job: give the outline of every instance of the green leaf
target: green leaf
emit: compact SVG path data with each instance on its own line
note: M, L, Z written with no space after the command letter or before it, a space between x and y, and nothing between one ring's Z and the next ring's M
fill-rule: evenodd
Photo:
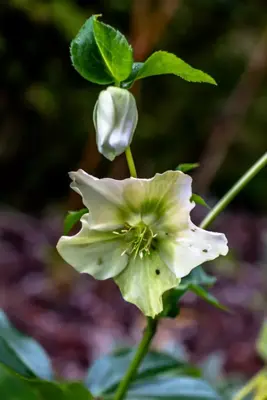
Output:
M137 78L137 76L141 68L143 67L144 63L142 62L134 62L132 66L132 70L130 74L126 80L121 83L121 87L124 88L129 89Z
M168 291L163 294L163 311L159 314L159 318L175 318L179 315L180 311L179 302L180 298L186 293L187 289L188 288L181 289L180 290L178 285L178 288L172 289Z
M71 400L75 399L84 400L93 400L93 396L92 395L84 385L80 382L72 382L64 384L65 395L67 393L68 395L68 397L65 396L64 399L68 399L69 398Z
M256 343L256 348L258 353L262 359L266 362L267 362L267 320L265 320L262 326L258 337Z
M33 339L22 334L12 327L5 315L1 310L0 313L0 361L17 372L27 377L39 377L45 379L51 379L53 375L50 359L42 347Z
M24 376L33 377L34 375L32 371L20 360L14 351L10 348L5 340L0 337L0 362L2 362L9 367L13 369Z
M199 167L200 164L198 163L185 163L183 164L179 164L176 168L176 170L178 170L185 173L194 169L198 167Z
M70 383L62 382L63 383L55 382L51 382L45 381L38 380L34 381L29 381L29 383L35 391L36 390L41 400L45 400L49 399L54 400L71 400L75 399L84 400L89 400L94 399L92 395L84 385L80 382L68 382Z
M85 384L96 397L105 393L109 393L114 390L124 375L135 353L135 350L125 350L125 351L106 356L96 361L89 370L85 380ZM199 376L199 370L184 362L182 362L167 354L150 351L146 356L140 367L137 375L135 378L135 382L145 379L149 377L165 373L171 374L170 373L182 375Z
M215 297L201 286L209 287L213 286L216 281L216 278L206 273L201 266L197 266L199 267L193 269L186 277L182 278L181 282L177 289L187 291L191 291L203 299L210 304L216 307L225 311L229 311L227 307L220 303Z
M135 384L131 387L127 394L126 400L220 400L219 396L209 384L203 380L190 377L169 377L155 377L149 380L145 380L144 382Z
M84 208L78 211L69 211L64 221L64 235L67 235L75 224L78 222L85 213L88 213L88 209L86 208Z
M198 296L207 302L215 307L220 309L224 311L228 311L229 313L229 309L218 301L216 297L211 294L203 288L201 286L192 284L188 288Z
M163 311L160 315L160 317L164 317L175 318L179 313L179 301L184 294L188 291L192 291L204 299L211 304L224 310L228 309L219 302L216 298L207 292L202 286L209 287L213 286L216 281L216 278L206 273L201 266L197 266L199 267L193 269L190 274L183 278L177 288L172 289L167 292L163 295ZM195 292L198 291L198 293Z
M72 62L75 69L86 79L92 82L100 84L109 84L115 81L119 82L124 80L130 75L133 62L132 48L127 41L124 35L110 26L98 21L98 15L94 15L87 20L78 33L72 42L70 49Z
M110 26L98 21L97 17L96 15L93 19L94 36L99 50L106 65L108 69L110 74L114 77L116 81L120 82L127 78L130 75L133 63L133 51L126 38L117 30Z
M0 363L0 399L7 400L40 400L35 390L31 388L29 384L25 380L21 379L18 375L13 374L10 370Z
M187 288L190 284L203 286L210 287L214 285L217 279L214 277L206 273L201 266L198 266L191 271L190 274L183 278L182 279L180 284L179 286L179 290Z
M202 197L196 194L192 194L190 201L203 206L209 209L211 208L209 206Z
M24 400L70 400L74 399L85 400L92 400L93 398L91 394L85 386L80 382L55 382L37 379L29 379L21 376L0 363L0 399L15 400L21 399Z
M173 54L163 51L158 51L154 53L147 59L138 73L136 79L139 79L151 76L166 74L172 74L176 75L185 80L191 82L203 82L212 84L216 85L215 80L207 74L199 70L195 69Z

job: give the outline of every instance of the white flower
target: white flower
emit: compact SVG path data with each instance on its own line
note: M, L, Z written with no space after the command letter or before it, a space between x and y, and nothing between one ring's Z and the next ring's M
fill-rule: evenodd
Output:
M190 273L191 270L206 261L214 259L220 255L226 255L228 251L227 240L223 234L210 232L200 229L190 221L190 212L194 205L190 200L192 194L191 187L191 177L179 171L169 171L162 174L157 174L151 179L139 179L131 178L119 181L107 178L99 179L89 175L82 170L69 173L73 181L70 186L82 196L84 204L90 211L81 218L82 227L79 233L72 237L64 236L60 238L57 248L62 257L78 271L92 275L97 279L104 279L113 278L118 285L125 300L135 304L148 316L153 317L162 311L162 293L178 285L181 278Z
M101 92L95 106L93 114L93 119L96 131L97 146L100 153L102 154L111 161L117 156L123 153L131 143L138 119L138 114L135 99L133 95L128 90L111 86Z

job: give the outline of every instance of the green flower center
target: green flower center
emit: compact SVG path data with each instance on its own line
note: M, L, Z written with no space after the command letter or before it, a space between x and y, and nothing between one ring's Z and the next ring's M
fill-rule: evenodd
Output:
M142 259L145 254L150 254L150 249L154 247L154 245L156 234L154 234L151 228L142 222L141 221L138 225L134 226L126 225L125 228L114 232L114 233L119 235L123 235L127 246L122 255L126 253L135 257L139 255Z

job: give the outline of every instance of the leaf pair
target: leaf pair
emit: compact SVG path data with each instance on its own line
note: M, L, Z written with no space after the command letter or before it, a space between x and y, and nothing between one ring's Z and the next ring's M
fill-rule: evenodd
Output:
M133 51L125 36L112 27L99 21L100 15L93 15L84 24L72 42L70 47L72 63L74 67L80 74L84 78L94 83L105 85L115 83L124 88L128 88L133 84L135 80L157 75L166 74L174 74L187 81L194 82L204 82L212 84L217 84L209 75L199 70L195 69L173 54L163 51L154 52L143 64L139 62L135 63L133 59Z

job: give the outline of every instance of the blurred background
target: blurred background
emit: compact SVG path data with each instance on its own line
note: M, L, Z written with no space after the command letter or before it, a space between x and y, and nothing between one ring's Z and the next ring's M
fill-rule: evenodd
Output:
M211 207L267 149L267 3L263 0L35 0L3 0L0 6L0 139L1 196L0 211L0 305L18 328L39 340L51 356L58 374L67 378L79 378L93 359L119 345L132 344L139 339L144 322L137 309L123 301L117 288L111 281L101 282L77 274L60 259L55 250L55 245L62 232L64 215L67 211L82 208L81 199L69 190L68 171L80 167L97 176L127 177L129 173L123 155L112 164L97 153L92 118L92 111L101 87L91 84L80 77L70 63L69 43L86 19L94 13L103 13L103 20L123 32L132 43L136 61L144 61L154 50L163 49L174 53L196 68L201 69L213 76L219 85L191 84L171 75L141 80L133 89L138 102L139 122L132 147L140 177L148 177L186 162L200 162L200 167L194 173L194 192L204 196ZM255 350L255 341L262 323L267 302L267 190L265 169L249 184L211 228L227 234L231 250L228 256L206 266L219 280L211 292L234 312L230 314L213 308L191 294L185 297L179 320L164 320L154 343L156 348L174 351L204 367L205 372L211 380L246 379L260 369L262 363ZM194 221L199 222L208 211L199 205L194 212Z

